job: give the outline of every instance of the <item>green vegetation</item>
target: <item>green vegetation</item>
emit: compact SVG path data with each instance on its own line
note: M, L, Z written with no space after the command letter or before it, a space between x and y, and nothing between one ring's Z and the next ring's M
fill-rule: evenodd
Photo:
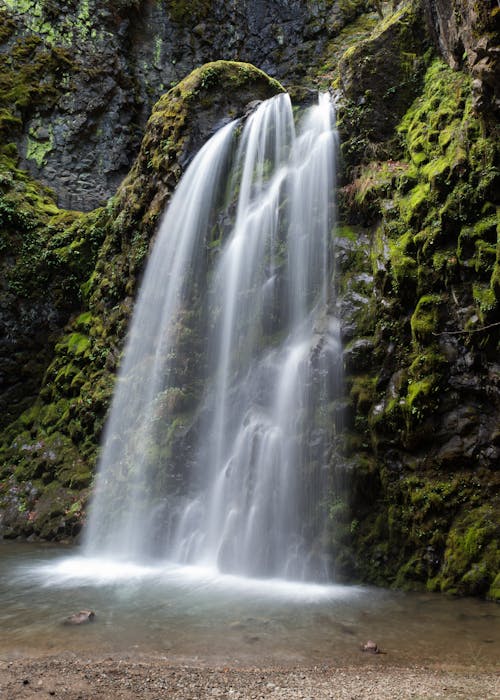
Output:
M343 91L338 113L343 146L339 208L343 220L335 239L340 274L335 277L345 316L346 412L341 477L349 478L350 489L325 495L337 576L377 583L500 599L498 472L493 469L500 440L492 397L500 315L499 140L474 111L470 76L451 69L432 53L418 2L407 2L380 21L364 0L322 3L333 23L322 46L315 42L316 20L312 17L289 82L304 74L302 98L310 85ZM136 289L160 216L191 154L208 138L221 117L240 117L247 103L283 91L281 85L247 63L217 61L198 68L164 95L154 107L136 162L114 198L90 215L59 210L53 193L20 170L17 147L24 132L27 158L41 167L54 146L54 124L44 127L55 104L74 89L75 75L98 79L101 70L68 48L81 41L106 41L106 28L99 25L89 0L75 1L71 27L55 0L5 2L0 15L0 252L2 292L6 310L24 331L14 355L23 385L10 393L0 410L0 506L4 514L4 535L61 539L76 535L83 520L102 431ZM183 357L175 366L175 382L158 398L157 417L171 416L170 428L144 447L152 465L178 453L176 469L162 475L176 492L182 480L182 440L193 422L192 407L201 387L195 368L203 318L203 290L198 290L180 316L177 329ZM211 21L211 2L170 0L163 4L171 22L186 30ZM107 2L113 22L140 9L141 0ZM160 68L163 46L155 35L154 62ZM18 32L21 13L28 10L29 31Z
M362 427L377 456L381 487L375 493L375 503L350 538L357 556L351 565L363 578L380 583L391 581L398 587L423 587L463 595L497 595L494 583L498 573L498 523L500 512L497 479L489 461L469 448L480 441L479 426L483 425L485 449L496 442L494 409L479 417L476 404L461 389L454 363L459 356L477 357L476 373L486 372L497 351L499 309L497 244L499 223L496 190L499 182L498 149L494 136L488 136L472 109L470 81L463 73L452 71L436 58L428 67L422 91L396 127L404 143L397 160L377 160L358 168L356 177L342 189L341 205L345 216L377 227L372 242L372 262L377 294L385 303L377 307L374 333L375 357L372 372L354 377L350 395L358 427ZM352 514L367 507L353 497ZM388 342L393 354L386 355ZM362 327L358 336L367 335Z
M5 157L4 195L0 200L0 225L7 234L1 254L18 257L5 275L14 299L40 299L50 290L49 300L65 315L66 328L57 328L57 336L44 346L45 360L38 370L36 386L16 414L10 414L0 440L0 506L10 513L5 534L37 535L60 539L76 533L84 515L84 504L96 462L99 442L114 383L117 365L132 306L132 300L149 245L165 203L182 172L180 163L206 139L223 113L235 118L251 99L268 97L283 90L279 84L248 64L219 61L197 69L162 98L153 111L137 161L115 197L103 208L86 215L58 210L49 191L39 186ZM183 361L176 365L173 385L158 407L158 415L176 413L177 419L161 438L155 457L164 458L185 430L194 395L200 389L193 371L203 303L198 296L179 318L179 348L185 348ZM28 482L31 486L29 498L23 498L21 510L13 506ZM193 141L193 134L203 141Z

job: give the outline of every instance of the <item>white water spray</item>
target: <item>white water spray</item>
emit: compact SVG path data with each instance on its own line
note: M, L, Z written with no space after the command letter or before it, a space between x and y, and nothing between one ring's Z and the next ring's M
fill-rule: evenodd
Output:
M139 561L148 556L188 564L211 566L232 574L299 579L324 579L328 568L323 539L328 480L328 441L332 417L327 413L339 368L339 344L328 314L328 291L331 287L330 238L334 224L335 155L336 149L332 104L325 94L306 114L296 133L289 96L280 95L264 103L247 119L237 145L238 123L225 126L200 151L182 179L162 222L137 302L110 415L86 537L86 552ZM178 450L184 450L180 467Z

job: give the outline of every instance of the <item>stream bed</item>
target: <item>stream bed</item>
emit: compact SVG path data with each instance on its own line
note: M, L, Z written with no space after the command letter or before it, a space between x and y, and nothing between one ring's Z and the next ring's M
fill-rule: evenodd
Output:
M385 653L376 656L382 663L494 669L500 657L500 606L475 599L454 599L430 593L405 593L363 586L319 585L276 580L257 580L219 574L209 568L180 566L166 563L146 566L83 557L77 549L63 546L0 542L0 659L70 652L80 655L111 654L154 654L180 662L274 665L363 664L374 661L374 655L361 652L360 645L373 639ZM65 618L85 608L95 611L95 621L85 625L64 625Z

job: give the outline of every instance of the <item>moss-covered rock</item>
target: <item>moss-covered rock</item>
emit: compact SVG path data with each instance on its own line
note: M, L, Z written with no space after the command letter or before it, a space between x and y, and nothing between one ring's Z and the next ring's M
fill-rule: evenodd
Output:
M425 13L434 41L447 63L454 69L465 69L471 72L473 80L473 100L474 108L494 129L498 124L498 117L500 113L500 68L497 55L500 38L499 8L494 3L477 0L449 0L437 3L432 0L424 0Z
M339 125L342 135L342 153L350 167L362 162L366 162L383 153L397 155L397 142L394 131L396 125L418 93L426 63L425 53L429 43L426 32L422 32L423 14L421 3L416 0L404 4L377 24L369 37L349 48L342 56L339 67L339 85L343 97L339 110Z
M443 565L439 575L430 581L429 585L432 589L464 595L492 595L495 589L495 580L500 569L500 528L497 510L487 504L464 513L454 521L446 539Z
M17 171L9 170L10 176L24 178L36 201L21 205L17 186L11 184L2 209L3 222L19 249L17 264L12 268L13 246L3 250L8 268L3 280L15 279L16 285L11 297L13 305L47 299L47 291L54 297L51 308L60 308L59 319L67 323L63 334L60 322L49 339L44 338L44 362L33 367L35 378L32 385L19 387L20 397L14 408L10 392L5 395L5 426L0 445L0 482L6 486L0 501L7 508L2 524L4 537L19 534L17 510L10 506L9 483L20 489L26 481L35 484L36 496L30 505L29 534L46 537L66 537L85 510L68 506L91 481L101 435L114 384L116 370L132 306L132 299L160 216L178 180L193 154L223 122L245 115L248 103L270 97L284 89L277 82L249 64L219 61L197 69L159 101L151 117L137 161L114 199L104 208L87 215L71 214L58 210L50 196ZM196 354L192 330L204 305L198 299L198 315L186 311L179 323L180 344L189 342L184 361L175 368L179 386L165 397L165 407L184 417L177 422L178 430L171 430L158 449L172 450L172 441L186 433L184 422L196 387L191 368ZM47 496L48 489L58 497ZM40 192L47 198L44 204Z
M498 335L500 293L499 154L493 119L497 68L492 64L497 14L470 0L444 0L435 6L439 35L451 26L457 37L434 45L455 68L469 66L473 79L433 58L419 2L408 1L379 19L364 0L289 3L285 22L272 2L233 10L216 1L154 3L126 0L101 3L94 14L93 3L24 2L18 7L10 0L0 12L0 283L2 291L0 369L9 380L1 386L0 489L0 535L62 539L76 534L84 519L86 500L135 293L162 210L192 155L224 120L243 115L248 102L269 97L283 88L250 65L216 60L178 82L188 64L216 39L226 55L260 55L264 64L296 84L302 101L312 85L343 91L340 110L344 162L339 208L343 219L336 241L336 310L345 347L345 397L337 403L344 416L344 433L334 435L328 529L337 578L498 598L499 438ZM157 399L157 417L174 416L168 429L144 447L153 462L176 453L176 468L162 476L175 494L189 465L189 433L196 428L191 406L200 388L195 368L204 308L202 290L178 320L179 343L186 351L175 367L175 383ZM61 187L64 178L99 199L101 189L69 171L84 167L115 187L140 139L133 131L142 122L161 84L175 86L155 105L136 163L113 199L89 216L57 209L54 196L19 170L18 150L34 172L45 173ZM68 153L79 138L86 156L77 166ZM244 37L241 17L266 30ZM140 18L149 45L140 42L134 28ZM102 143L111 145L103 160L94 158ZM66 142L62 137L70 120L74 128ZM132 66L125 60L130 45L135 58ZM67 52L77 38L81 51ZM68 156L66 170L53 168Z
M356 555L351 560L352 570L367 580L413 588L423 587L462 594L487 595L496 577L498 564L494 555L498 534L493 525L499 514L499 484L496 463L500 456L496 434L500 402L495 366L498 349L497 255L498 195L492 188L498 177L498 153L495 139L487 136L472 108L471 80L434 59L427 70L423 90L397 125L405 150L397 151L397 160L373 161L357 171L355 178L342 187L342 212L354 221L372 226L371 250L374 285L371 298L376 318L372 328L373 351L370 365L362 375L353 366L348 377L355 432L371 445L380 486L366 501L353 501L350 517L359 522L350 540ZM362 325L349 339L353 348L367 335ZM349 432L346 438L346 454L356 442Z

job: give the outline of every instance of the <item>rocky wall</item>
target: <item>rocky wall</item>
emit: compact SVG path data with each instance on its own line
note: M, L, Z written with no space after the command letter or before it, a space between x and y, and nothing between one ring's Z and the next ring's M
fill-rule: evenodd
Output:
M434 58L427 69L422 90L396 127L402 142L392 158L383 158L358 167L357 177L341 189L345 220L362 227L349 233L355 241L340 247L344 289L340 304L345 346L344 354L350 403L350 427L345 439L346 469L351 480L350 506L340 523L347 544L338 566L374 582L466 594L498 596L500 497L499 463L500 371L498 359L500 319L498 195L500 180L498 143L475 113L471 79Z
M225 120L241 117L255 100L265 99L283 90L280 84L249 64L219 61L206 65L192 73L158 101L149 120L139 154L129 175L106 207L78 217L74 225L68 226L67 214L58 210L52 202L45 219L36 229L37 250L32 262L38 264L47 277L47 289L43 295L34 269L27 271L26 276L38 304L56 305L49 292L62 295L67 304L66 313L72 311L63 333L60 327L49 345L42 346L45 353L44 373L41 389L21 392L22 400L30 406L3 431L0 452L0 536L33 536L59 539L76 535L81 527L85 502L95 466L98 447L137 286L150 243L167 200L191 157ZM16 202L19 214L24 206L11 190L2 196L4 202ZM18 323L17 332L21 344L32 329ZM18 275L23 271L22 260L13 256L8 259ZM54 272L47 264L50 255L56 255L61 267ZM75 297L63 296L70 279L75 285ZM19 376L19 366L9 367L6 357L4 365L12 377ZM169 450L178 436L174 429L169 431ZM62 218L67 223L58 234L56 226ZM8 386L3 400L9 404ZM18 292L18 302L25 297Z
M423 4L432 38L446 61L453 69L464 69L471 73L473 80L472 85L473 103L476 110L492 123L498 120L500 113L500 48L499 43L500 21L500 8L495 0L426 0Z
M368 0L321 0L313 2L278 0L251 2L208 0L189 2L182 0L122 0L118 1L72 0L62 3L49 0L6 0L3 16L12 26L0 50L10 62L20 62L23 46L31 41L29 61L38 60L49 52L66 58L55 77L52 100L30 105L29 114L23 114L24 105L8 94L6 104L21 121L11 138L18 144L22 165L35 177L55 190L59 207L86 211L105 204L127 173L139 148L145 124L153 106L160 96L198 66L219 59L247 61L289 84L296 82L320 53L325 43L368 6ZM51 80L50 69L44 65L45 77Z
M64 538L79 531L134 294L160 214L189 157L224 119L241 114L249 101L274 94L281 87L250 66L215 63L177 82L200 57L225 49L250 58L294 84L326 86L340 94L339 117L343 143L339 204L342 221L336 236L339 294L336 310L342 325L346 387L344 435L334 437L337 479L350 486L340 499L329 493L329 537L338 578L499 598L499 373L498 362L500 270L498 198L500 169L495 94L496 8L485 3L469 23L465 0L405 2L380 19L373 13L357 17L363 3L214 3L150 2L101 4L95 13L90 2L27 2L3 12L0 30L0 198L2 311L0 317L7 341L0 345L0 375L5 426L0 439L0 529L4 536ZM116 194L105 206L86 216L58 210L52 194L22 171L19 164L55 185L62 203L89 209L114 189L127 170L152 101L169 83L175 83L153 110L137 160ZM164 448L184 453L186 430L182 421L173 424ZM476 66L491 66L479 86Z

